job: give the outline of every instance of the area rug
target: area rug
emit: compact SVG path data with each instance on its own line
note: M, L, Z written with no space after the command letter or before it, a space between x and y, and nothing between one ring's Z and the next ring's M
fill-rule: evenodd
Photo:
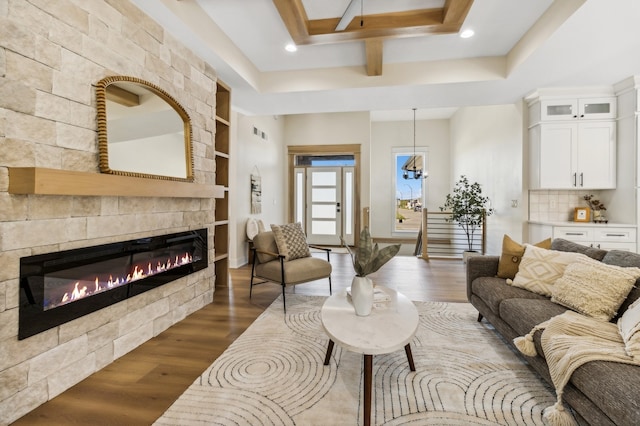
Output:
M215 361L154 424L160 425L362 425L363 376L362 356L336 346L329 366L323 366L328 340L320 323L320 310L325 297L287 294L287 315L283 314L282 300L278 299ZM411 344L416 371L410 371L404 351L372 357L374 378L371 423L378 425L542 425L542 410L556 402L553 390L544 384L500 338L486 322L478 323L476 310L468 303L414 302L420 314L419 330Z

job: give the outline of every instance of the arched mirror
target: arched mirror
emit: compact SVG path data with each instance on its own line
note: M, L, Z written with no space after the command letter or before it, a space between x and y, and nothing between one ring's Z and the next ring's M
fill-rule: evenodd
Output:
M193 160L191 142L191 126L188 114L174 98L156 85L134 77L120 76L112 76L100 80L96 85L100 168L103 173L107 173L130 176L185 181L193 181Z

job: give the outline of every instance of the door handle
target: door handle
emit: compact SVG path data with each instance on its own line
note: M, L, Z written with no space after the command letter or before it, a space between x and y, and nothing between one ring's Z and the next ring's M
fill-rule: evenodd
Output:
M580 186L582 187L584 186L583 177L583 173L580 173Z
M573 186L576 187L577 185L577 173L574 173L573 176Z

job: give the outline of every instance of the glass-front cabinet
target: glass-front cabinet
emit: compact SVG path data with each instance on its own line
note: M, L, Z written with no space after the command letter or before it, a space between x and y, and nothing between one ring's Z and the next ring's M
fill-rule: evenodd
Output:
M616 189L617 160L616 121L616 97L603 93L597 93L574 96L575 91L569 90L543 90L543 94L538 93L526 98L529 109L529 189Z
M542 121L558 121L582 119L611 119L616 117L616 101L615 97L605 97L601 98L556 99L540 100L540 117Z

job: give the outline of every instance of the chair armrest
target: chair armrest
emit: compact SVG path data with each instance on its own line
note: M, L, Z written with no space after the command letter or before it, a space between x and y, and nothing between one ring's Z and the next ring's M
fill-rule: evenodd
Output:
M309 245L309 247L315 249L320 250L325 252L327 256L327 261L330 261L330 255L331 249L329 248L313 245Z
M467 296L470 300L471 292L471 285L476 278L483 277L495 277L498 271L498 267L500 256L492 256L484 255L482 256L472 256L467 259L466 277L467 291Z
M284 258L285 256L278 253L262 250L256 249L255 247L253 248L254 252L268 255L277 257Z

